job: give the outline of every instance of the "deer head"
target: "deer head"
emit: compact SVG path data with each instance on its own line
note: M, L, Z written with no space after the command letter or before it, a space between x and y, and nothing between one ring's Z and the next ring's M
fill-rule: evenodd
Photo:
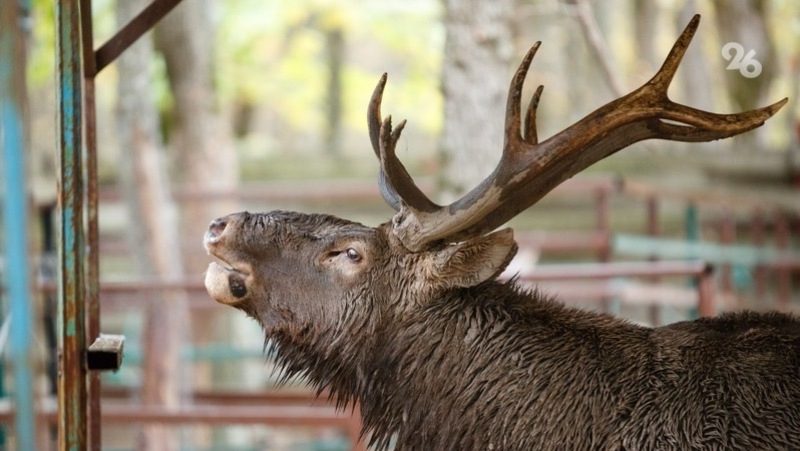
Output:
M511 81L505 121L505 140L497 169L470 192L449 205L438 206L419 189L394 152L405 121L393 128L391 118L381 119L380 106L387 75L381 76L368 107L369 136L380 163L380 185L383 198L397 211L392 220L374 228L330 216L279 211L261 214L239 213L214 220L204 238L207 250L221 261L210 265L205 284L214 300L240 308L259 321L278 346L279 356L289 373L302 373L321 387L329 386L342 402L379 390L380 373L391 371L388 343L412 328L418 336L429 330L434 341L456 330L431 315L434 309L457 312L477 299L488 305L502 303L504 285L493 282L517 251L510 229L493 231L544 196L557 185L588 166L637 141L654 138L676 141L707 141L734 136L760 126L786 103L786 98L768 107L736 114L714 114L670 101L667 89L700 20L696 15L680 36L657 74L640 88L609 103L550 138L540 142L536 130L536 111L543 87L536 89L523 118L520 107L522 84L540 43L531 47ZM399 421L377 405L362 406L368 426L390 431Z

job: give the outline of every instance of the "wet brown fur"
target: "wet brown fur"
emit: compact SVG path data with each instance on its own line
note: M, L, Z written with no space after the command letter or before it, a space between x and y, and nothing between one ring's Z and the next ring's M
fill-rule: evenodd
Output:
M643 450L738 449L800 449L800 320L787 314L741 312L654 328L641 327L614 317L568 308L539 293L521 288L515 283L490 279L473 286L452 288L428 279L418 284L425 255L407 252L393 239L387 224L374 229L326 215L275 212L261 215L242 214L220 253L229 260L248 261L256 267L249 295L236 305L261 323L288 375L299 375L321 390L328 388L341 406L357 400L363 413L365 431L376 449L387 449L394 436L397 450L529 450L584 449ZM321 259L347 240L365 243L367 266L354 277L344 279Z

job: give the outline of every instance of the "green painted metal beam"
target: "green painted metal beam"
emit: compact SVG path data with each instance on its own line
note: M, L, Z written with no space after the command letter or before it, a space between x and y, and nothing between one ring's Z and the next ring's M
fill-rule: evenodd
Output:
M723 245L716 243L704 241L692 241L627 234L614 234L611 241L612 249L615 254L642 257L656 256L660 259L688 259L705 261L717 265L724 264L750 267L780 263L800 265L800 253L793 251L782 251L776 248L741 245Z
M83 95L82 86L83 72L79 0L59 0L57 4L57 58L59 118L59 186L58 195L60 219L59 232L59 330L58 429L59 451L82 451L87 449L87 369L85 360L86 346L85 291L86 283L84 275L85 255L83 153Z

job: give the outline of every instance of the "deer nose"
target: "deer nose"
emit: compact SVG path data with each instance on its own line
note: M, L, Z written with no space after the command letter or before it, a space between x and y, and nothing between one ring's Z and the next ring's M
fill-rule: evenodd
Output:
M217 241L223 233L225 229L228 224L227 218L217 218L210 223L206 236L209 241Z

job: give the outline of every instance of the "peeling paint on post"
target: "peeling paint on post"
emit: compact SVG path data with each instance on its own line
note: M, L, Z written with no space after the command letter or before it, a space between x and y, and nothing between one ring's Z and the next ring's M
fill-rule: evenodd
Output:
M82 53L79 2L75 0L62 0L57 2L58 54L59 145L59 160L60 164L58 202L60 207L59 274L59 316L61 320L58 392L59 419L58 430L59 449L63 451L81 451L86 449L87 439L86 406L87 396L86 382L85 291L84 264L85 260L84 213L84 189L82 157L83 146L82 131L82 88L83 68L81 62Z
M86 152L86 184L87 196L86 200L87 220L86 238L88 242L86 260L86 334L87 346L100 336L99 271L98 172L95 93L95 79L96 71L95 60L91 0L80 0L81 39L83 54L85 146ZM88 404L87 409L87 450L94 451L101 451L101 419L100 392L101 382L99 372L89 371L87 383Z

